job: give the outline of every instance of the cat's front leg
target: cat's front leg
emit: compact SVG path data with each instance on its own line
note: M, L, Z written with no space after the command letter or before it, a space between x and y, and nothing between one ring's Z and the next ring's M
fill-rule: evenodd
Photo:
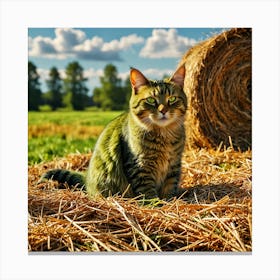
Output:
M155 186L154 186L143 184L144 185L135 186L134 184L134 188L132 187L136 196L142 195L144 199L150 199L159 198L159 196L156 190Z
M131 178L130 183L132 190L136 196L142 195L144 199L148 199L159 198L159 197L158 193L156 189L156 185L153 179L148 176L151 174L147 174L140 172L139 173L136 177Z
M159 193L159 197L162 199L169 199L177 196L178 192L178 186L180 179L180 171L173 171L168 173L166 178L165 181L160 189Z

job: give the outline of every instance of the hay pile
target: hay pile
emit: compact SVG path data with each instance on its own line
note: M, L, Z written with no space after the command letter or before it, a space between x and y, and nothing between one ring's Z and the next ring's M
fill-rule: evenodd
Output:
M186 65L186 74L184 88L188 98L189 107L187 115L186 125L188 134L188 142L190 147L218 147L222 141L227 146L233 145L234 148L245 150L251 147L251 53L252 49L251 42L251 29L241 28L236 28L222 33L200 43L192 48L185 54L180 63Z
M186 151L184 157L182 187L186 188L187 192L184 199L175 199L169 202L161 202L162 206L156 205L144 206L134 199L126 199L119 197L102 198L95 200L90 200L84 192L67 188L59 189L56 182L37 183L41 175L50 168L63 168L84 171L88 164L91 155L70 155L63 159L29 167L28 206L29 210L28 233L28 248L30 252L39 251L95 251L112 251L116 252L141 251L153 252L166 251L228 251L243 252L252 250L252 229L251 176L251 152L242 153L229 149L224 151L203 149L198 151Z

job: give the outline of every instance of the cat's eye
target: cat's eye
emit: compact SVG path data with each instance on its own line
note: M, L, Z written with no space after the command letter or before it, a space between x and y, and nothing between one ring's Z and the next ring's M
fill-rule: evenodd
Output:
M170 96L168 100L170 104L172 104L178 99L174 96L171 96L171 98Z
M146 98L147 103L151 105L155 105L156 103L156 102L155 98L151 97L147 97L149 98Z

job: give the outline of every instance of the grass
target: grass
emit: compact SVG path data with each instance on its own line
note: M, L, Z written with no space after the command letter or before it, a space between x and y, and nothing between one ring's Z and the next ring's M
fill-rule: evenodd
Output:
M28 150L28 158L29 164L34 164L49 161L66 155L72 153L89 153L93 148L96 142L97 138L88 138L87 140L81 139L66 138L59 136L52 136L50 137L42 137L29 139Z
M61 124L82 125L95 125L93 126L105 125L111 120L120 114L122 112L114 111L98 112L76 111L69 112L28 112L28 119L29 125L36 125L34 124L40 125L48 122L63 125Z
M28 117L28 160L29 164L33 164L53 160L54 158L61 157L71 153L89 153L93 148L99 135L109 121L117 116L122 112L39 112L29 112Z
M28 252L49 251L92 252L106 251L121 252L160 252L164 251L185 252L201 251L222 252L252 252L252 168L251 151L240 152L232 149L186 149L183 156L181 187L187 189L183 198L170 201L154 201L149 206L135 199L126 199L117 196L92 200L82 191L68 188L60 189L57 183L52 181L38 183L41 176L47 170L55 168L63 168L82 172L86 170L91 156L91 150L99 134L110 119L115 117L119 112L62 112L58 113L29 113L29 152L30 158L28 170Z

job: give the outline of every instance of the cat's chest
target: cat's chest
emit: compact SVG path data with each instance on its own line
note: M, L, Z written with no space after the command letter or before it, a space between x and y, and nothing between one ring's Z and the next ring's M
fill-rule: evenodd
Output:
M154 154L153 160L148 163L147 161L144 161L146 165L146 168L149 172L153 178L155 182L155 186L157 189L161 189L168 176L168 174L172 169L172 167L177 159L175 159L174 153L175 152L170 149L166 148L164 151L156 152L158 153Z
M173 163L178 160L178 156L173 146L171 145L160 145L156 143L150 144L145 146L142 142L141 152L138 155L138 162L139 166L149 172L153 175L157 185L161 185L164 180L165 180L167 175L170 170L171 166L175 164Z
M172 136L168 135L158 134L150 132L141 133L132 133L127 135L128 138L129 148L137 166L134 167L144 170L146 174L150 174L153 178L157 185L161 185L165 180L172 167L176 165L177 161L180 160L181 146L181 141L183 144L183 137L178 133L173 133Z

